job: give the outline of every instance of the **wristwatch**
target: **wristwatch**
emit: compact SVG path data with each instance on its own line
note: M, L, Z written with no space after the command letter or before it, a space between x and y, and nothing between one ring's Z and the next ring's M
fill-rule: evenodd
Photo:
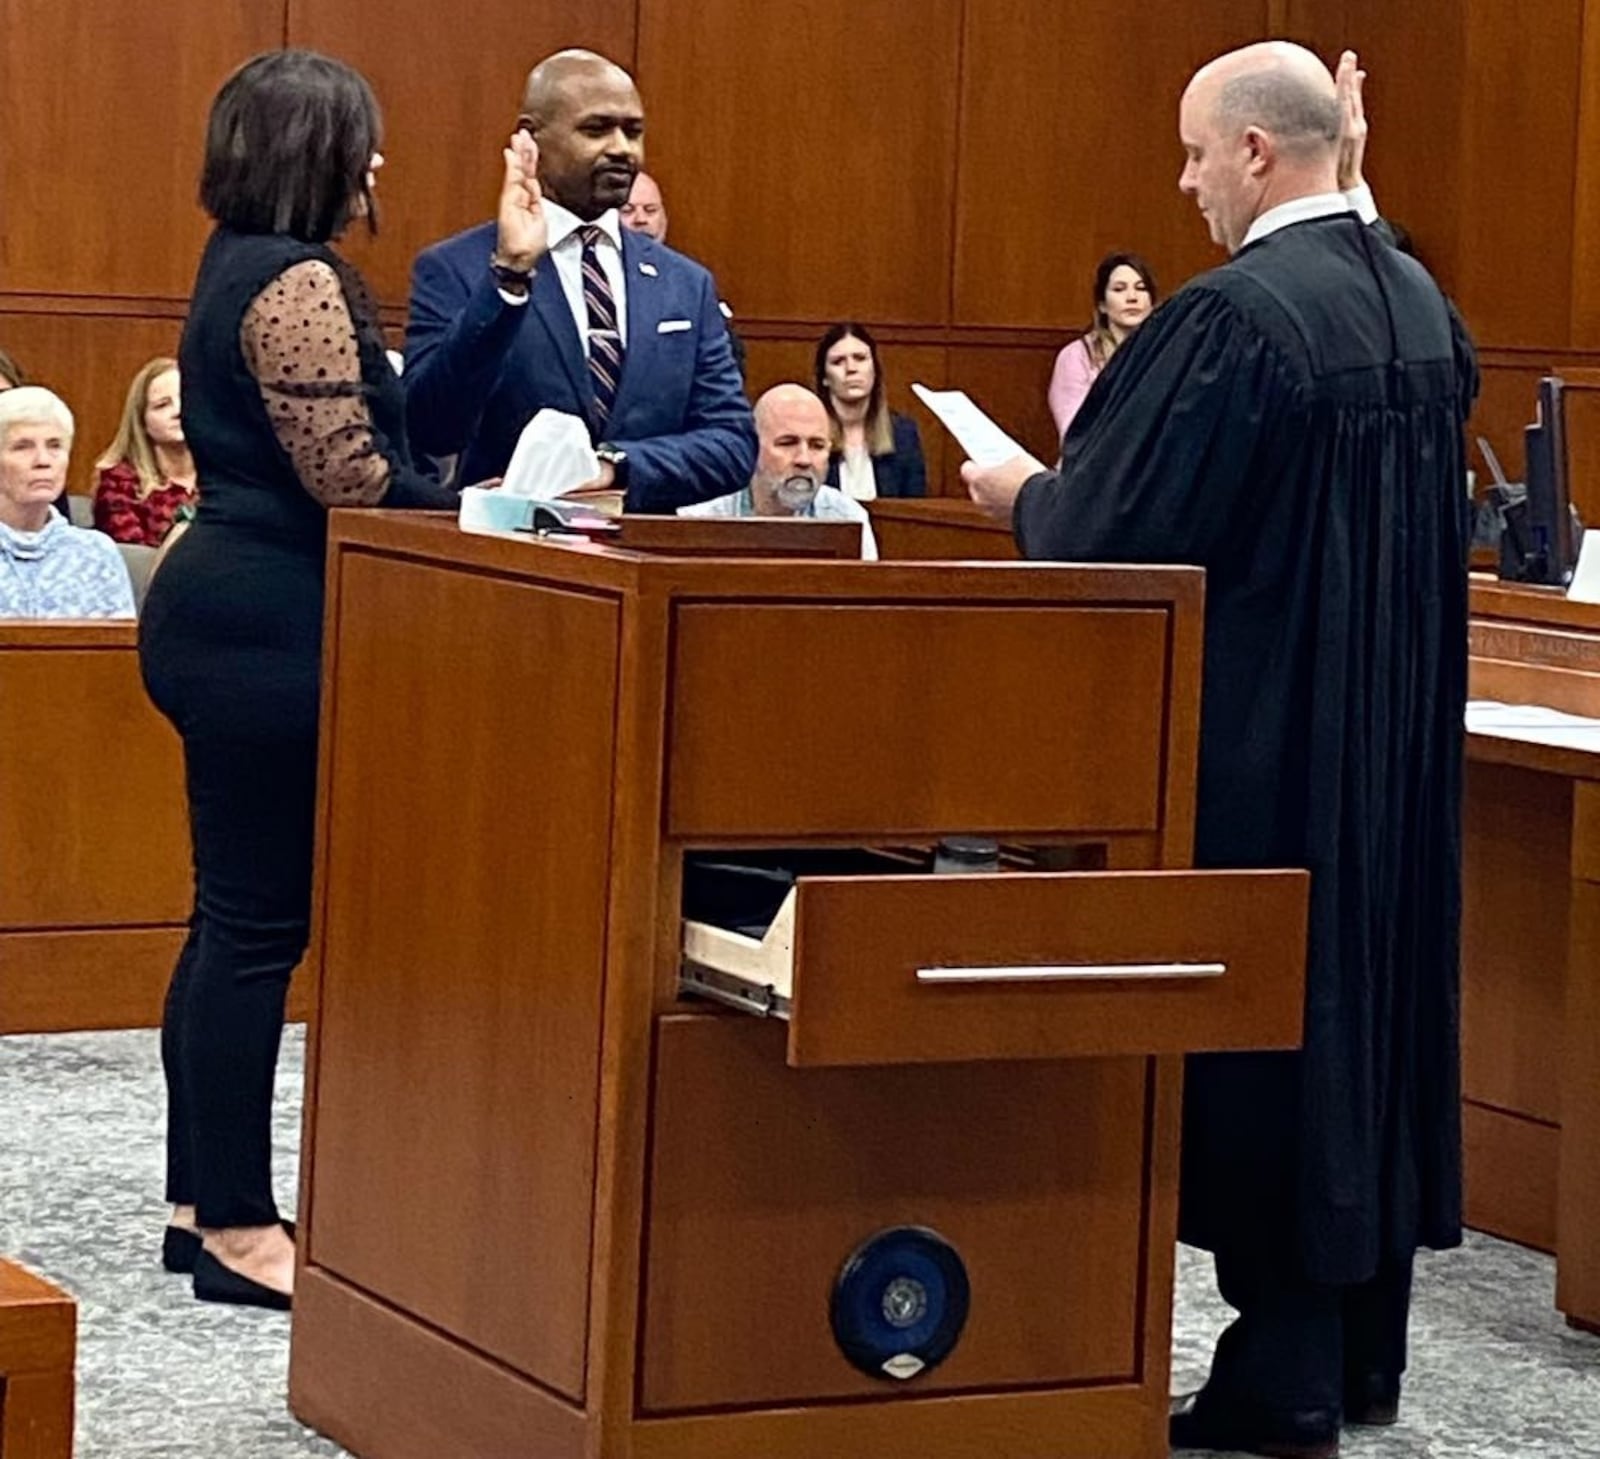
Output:
M595 455L600 461L611 464L615 481L617 485L624 485L626 481L627 452L611 443L603 442L595 447Z
M489 263L490 271L496 282L497 287L514 294L525 294L529 292L534 273L533 269L519 270L499 261L495 256L491 255Z

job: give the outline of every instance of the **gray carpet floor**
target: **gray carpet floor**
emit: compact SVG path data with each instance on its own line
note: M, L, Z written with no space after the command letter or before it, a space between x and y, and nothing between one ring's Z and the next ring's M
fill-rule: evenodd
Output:
M156 1035L133 1032L0 1039L0 1250L59 1282L80 1299L78 1459L329 1459L345 1452L301 1427L285 1408L288 1319L282 1315L196 1305L182 1279L162 1274L156 1257L165 1208L161 1202L163 1100ZM1415 1309L1412 1364L1402 1424L1391 1430L1352 1431L1343 1448L1349 1459L1600 1459L1600 1341L1568 1330L1553 1309L1554 1264L1545 1256L1475 1236L1462 1250L1421 1260ZM1175 1329L1173 1390L1181 1392L1203 1382L1212 1343L1228 1317L1201 1254L1181 1251ZM293 1210L304 1041L291 1029L285 1044L276 1112L278 1190L286 1212Z

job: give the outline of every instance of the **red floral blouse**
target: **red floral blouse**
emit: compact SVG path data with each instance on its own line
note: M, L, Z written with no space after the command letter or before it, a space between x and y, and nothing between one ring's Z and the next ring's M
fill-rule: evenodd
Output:
M129 462L124 461L100 471L93 499L93 516L95 527L119 542L157 546L164 540L182 511L193 506L198 494L191 488L172 481L141 498L139 475Z

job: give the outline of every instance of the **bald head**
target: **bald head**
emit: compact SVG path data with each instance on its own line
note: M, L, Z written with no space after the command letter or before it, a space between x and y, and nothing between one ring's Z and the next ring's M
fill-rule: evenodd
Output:
M568 88L575 82L601 80L633 89L632 79L623 68L598 53L582 49L569 49L551 55L535 65L526 78L521 105L523 118L538 123L545 121L562 105Z
M1200 69L1185 90L1180 108L1180 133L1187 157L1179 188L1195 198L1215 240L1235 252L1257 216L1273 207L1299 197L1335 190L1340 124L1338 92L1331 72L1310 50L1287 42L1262 42L1223 55Z
M769 510L776 486L795 477L808 477L819 486L826 477L831 446L829 419L823 403L813 391L798 383L784 383L768 389L756 402L754 413L759 445L757 467L752 487L763 515Z
M625 203L643 161L644 112L637 90L627 71L604 57L587 50L565 50L536 64L525 82L518 127L529 132L539 147L539 182L549 196L588 222Z
M1325 65L1311 51L1288 42L1263 42L1226 54L1201 69L1190 84L1191 92L1198 90L1219 126L1237 133L1254 126L1274 138L1281 150L1309 157L1322 152L1331 157L1339 139L1339 107L1334 78Z

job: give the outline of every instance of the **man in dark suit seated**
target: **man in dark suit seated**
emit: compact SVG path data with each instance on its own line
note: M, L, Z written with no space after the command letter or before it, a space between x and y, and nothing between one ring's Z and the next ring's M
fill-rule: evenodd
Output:
M756 464L756 434L711 275L703 267L646 235L622 228L618 215L642 163L644 118L639 96L627 72L590 51L565 51L540 62L528 76L516 131L504 153L505 171L497 218L425 249L414 264L404 379L413 446L435 457L461 453L460 481L469 484L502 474L525 424L543 407L585 418L603 466L595 486L623 488L629 511L664 511L743 488Z

